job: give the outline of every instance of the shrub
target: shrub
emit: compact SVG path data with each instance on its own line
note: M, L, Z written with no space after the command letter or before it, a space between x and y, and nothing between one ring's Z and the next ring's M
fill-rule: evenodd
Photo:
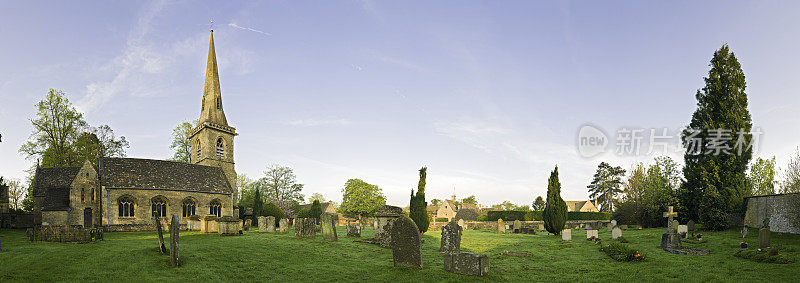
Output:
M628 262L633 261L640 261L645 258L635 250L627 245L617 242L613 242L609 244L600 246L600 250L616 261Z
M793 263L795 260L784 255L779 253L778 249L769 249L762 251L751 249L741 249L734 254L735 257L746 259L758 262L771 263L784 264Z
M480 215L475 219L478 221L488 221L488 216L486 215Z
M466 221L475 221L479 215L478 214L475 210L471 209L459 209L456 214L455 217L456 220L462 219Z
M542 214L544 225L547 231L558 236L564 227L567 219L567 209L566 204L561 197L560 194L561 187L558 175L558 168L557 165L552 172L548 180L548 186L546 206Z
M448 218L435 218L435 221L438 222L447 222L448 220Z
M525 217L526 211L517 211L512 210L508 211L491 211L487 212L487 216L489 221L497 221L498 219L502 219L507 222L517 220L524 221Z
M621 243L629 243L629 241L623 236L621 236L616 239L616 240Z
M310 215L310 210L306 209L300 209L297 214L297 218L311 218Z
M319 200L314 200L311 206L310 206L307 218L315 218L319 221L322 212L321 207Z
M276 205L273 203L267 203L263 208L263 216L271 216L275 217L276 227L280 219L285 218L285 215L281 208Z

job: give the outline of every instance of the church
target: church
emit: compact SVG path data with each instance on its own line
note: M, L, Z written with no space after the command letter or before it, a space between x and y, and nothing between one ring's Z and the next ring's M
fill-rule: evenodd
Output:
M189 139L192 145L190 163L161 160L110 157L100 158L95 165L86 160L81 167L37 168L33 187L34 213L34 225L59 226L105 227L107 231L130 231L155 229L154 218L178 215L181 226L185 227L190 217L214 216L219 217L230 216L238 218L236 176L234 164L234 137L238 135L235 128L228 124L223 108L212 29L210 39L204 87L199 122L192 130Z

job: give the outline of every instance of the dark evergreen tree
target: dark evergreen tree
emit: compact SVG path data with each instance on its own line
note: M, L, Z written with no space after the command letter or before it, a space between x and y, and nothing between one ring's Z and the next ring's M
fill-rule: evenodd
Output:
M542 215L544 221L545 229L549 232L556 235L560 234L563 229L567 219L567 207L565 201L561 198L560 193L561 187L558 175L558 169L557 165L552 172L548 180L548 186L546 203Z
M321 206L320 202L318 200L314 200L312 203L311 207L309 209L309 213L308 217L312 218L316 218L318 222L322 213Z
M257 219L258 216L266 216L264 215L263 204L263 199L260 190L256 189L254 192L253 203L253 217Z
M752 155L750 144L752 137L750 133L752 127L751 116L747 107L748 103L746 91L745 76L738 61L727 45L723 46L715 52L710 63L711 68L705 80L705 86L696 92L697 108L693 115L689 126L682 133L682 143L687 150L684 156L685 164L684 171L685 182L680 189L680 200L683 210L678 213L689 219L699 220L709 228L717 230L727 228L726 221L716 222L720 214L744 211L743 198L749 194L746 182L746 170Z
M409 216L414 221L418 228L420 233L425 233L428 229L430 218L427 212L427 203L425 199L426 172L428 168L422 167L419 171L420 177L417 190L415 195L413 188L411 194L409 210Z
M278 224L278 223L280 219L285 218L285 215L282 209L278 206L273 203L270 202L265 205L263 209L263 216L271 216L275 217L276 225L277 228Z

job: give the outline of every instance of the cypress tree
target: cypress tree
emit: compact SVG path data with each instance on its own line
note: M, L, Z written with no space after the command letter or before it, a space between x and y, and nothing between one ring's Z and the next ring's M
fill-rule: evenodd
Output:
M684 209L678 213L691 220L699 220L707 228L718 230L727 229L727 221L720 221L727 213L744 211L743 198L750 194L746 182L746 170L752 155L752 147L749 147L752 137L750 133L752 127L751 116L747 108L748 102L747 98L745 76L738 61L727 45L723 46L715 52L710 63L711 68L705 80L705 86L696 92L697 107L688 126L681 135L683 145L687 150L684 156L685 164L683 172L686 182L680 187L680 207Z
M414 221L418 228L420 233L427 232L430 220L427 211L427 203L425 199L426 172L428 168L422 167L419 171L420 177L417 190L415 195L412 188L409 209L409 216Z
M253 217L257 219L258 216L264 216L263 207L263 201L261 193L259 189L256 189L254 193L253 212Z
M319 221L322 212L321 207L321 205L319 201L320 200L314 200L312 203L311 207L309 209L309 217L314 218L318 221Z
M544 222L545 229L549 232L556 235L560 234L563 229L567 219L567 209L565 201L561 198L560 193L561 187L558 175L558 169L557 165L552 172L548 180L548 185L547 198L542 215Z

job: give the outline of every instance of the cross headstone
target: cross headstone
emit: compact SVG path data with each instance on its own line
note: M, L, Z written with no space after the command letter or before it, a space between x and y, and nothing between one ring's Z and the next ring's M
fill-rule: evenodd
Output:
M392 225L391 234L391 245L393 256L393 262L395 267L400 267L418 269L422 269L422 264L421 253L422 249L420 235L418 228L414 222L407 216L403 215L395 220Z
M441 235L441 241L440 248L439 252L446 253L454 253L460 251L460 247L462 231L462 227L451 221L446 225L442 228Z
M612 228L612 240L616 239L622 236L622 230L619 226Z
M677 217L677 212L673 212L673 206L669 206L668 208L669 212L664 212L663 217L668 218L668 233L675 233L677 228L677 226L673 227L673 217Z
M770 236L769 219L765 219L763 227L759 229L759 249L765 249L769 247L770 247Z
M564 241L570 241L572 240L572 236L571 234L572 230L570 229L565 229L561 231L562 239Z
M170 228L170 238L171 242L170 251L170 258L172 266L175 267L179 266L179 228L178 215L174 214L173 213Z
M159 251L162 255L166 253L165 241L164 243L163 232L161 222L159 216L155 216L154 219L155 225L156 227L159 244Z
M498 219L497 224L497 232L500 233L505 233L505 225L502 219Z
M258 232L267 232L267 224L266 217L264 216L260 216L257 218L258 226Z
M281 218L279 222L279 232L282 233L288 233L289 224L288 223L288 219L284 218Z
M321 222L323 238L329 241L338 241L338 237L334 221L334 215L326 212L327 213L322 213L321 218Z
M266 219L266 232L271 233L275 233L276 230L275 225L275 217L273 216L267 216Z

